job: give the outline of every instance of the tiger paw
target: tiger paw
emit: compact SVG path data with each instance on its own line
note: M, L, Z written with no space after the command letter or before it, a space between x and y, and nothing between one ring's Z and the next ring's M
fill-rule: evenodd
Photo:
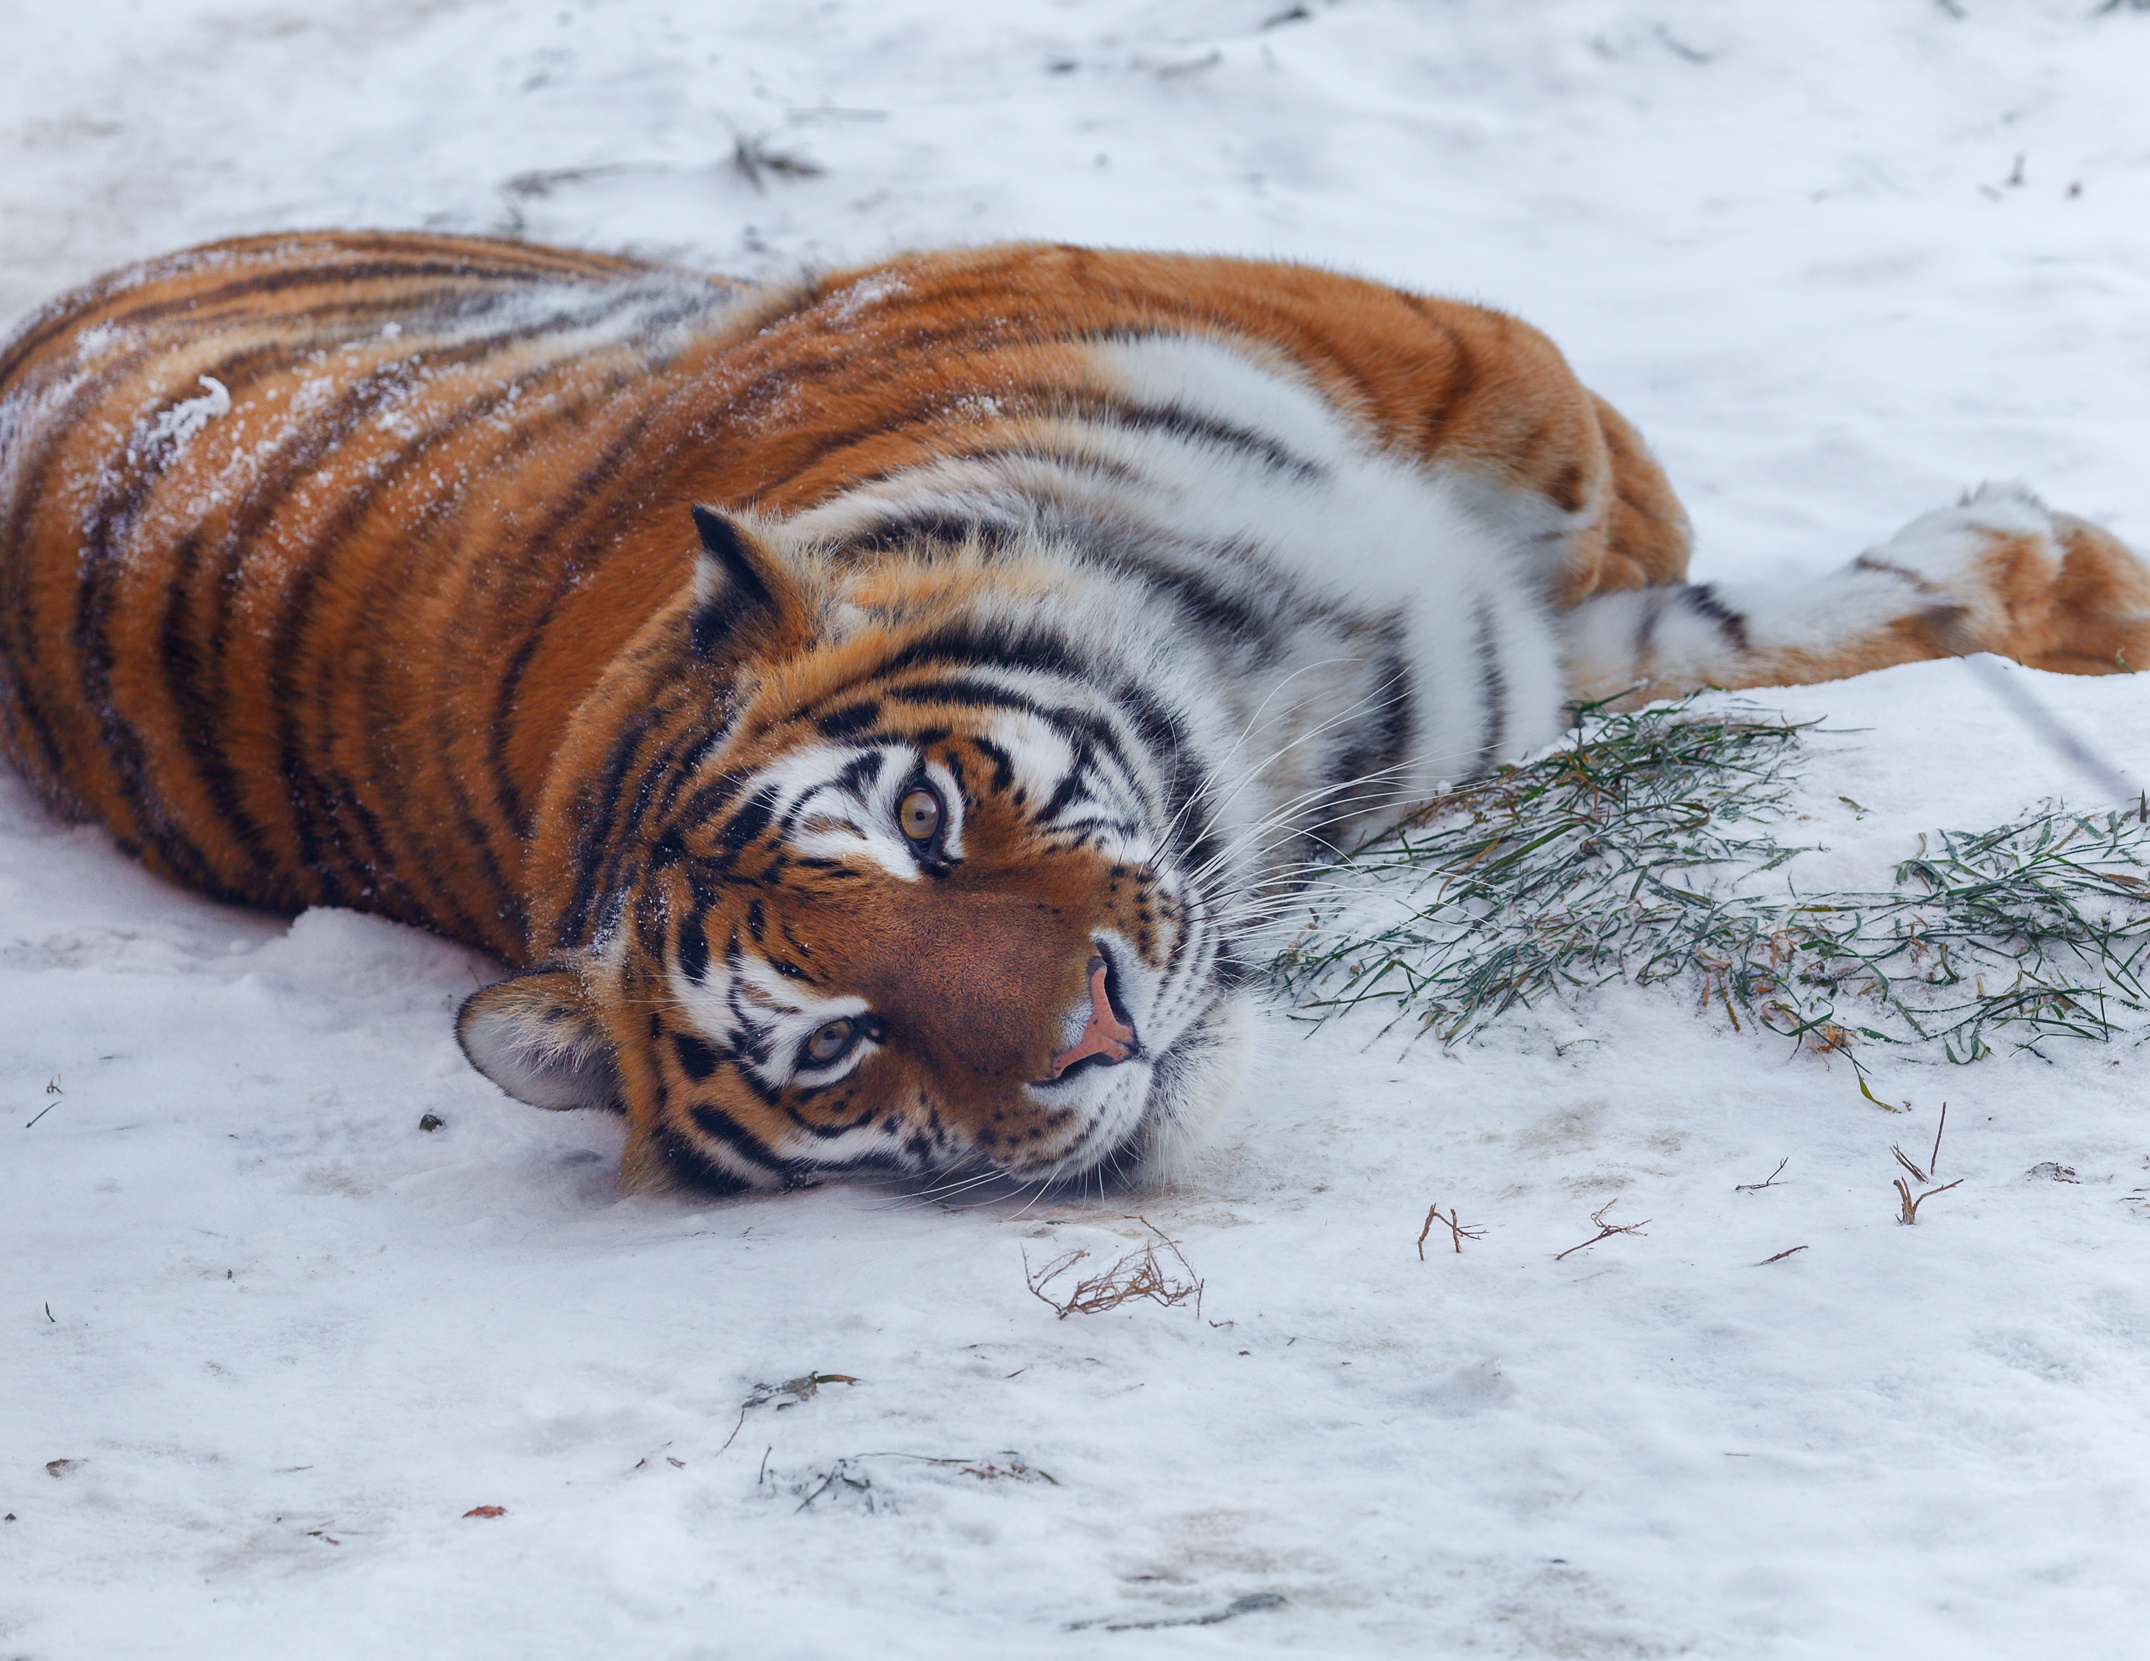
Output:
M2123 673L2150 666L2150 567L2115 536L2090 522L2052 511L2022 485L1987 484L1953 507L1926 514L1856 562L1863 569L1895 574L1935 602L1908 623L1942 654L1990 651L2041 669L2078 674Z

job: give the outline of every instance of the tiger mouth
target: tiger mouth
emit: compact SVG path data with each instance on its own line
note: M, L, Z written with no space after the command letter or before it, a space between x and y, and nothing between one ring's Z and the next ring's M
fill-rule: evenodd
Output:
M1125 1082L1137 1086L1132 1110L1116 1114L1105 1108L1078 1139L1057 1158L1031 1167L1001 1166L999 1174L1020 1185L1038 1184L1047 1192L1092 1193L1139 1188L1152 1176L1152 1157L1161 1138L1170 1137L1173 1123L1187 1106L1180 1098L1191 1074L1200 1073L1202 1044L1174 1044L1156 1053L1143 1055L1139 1082L1131 1077Z

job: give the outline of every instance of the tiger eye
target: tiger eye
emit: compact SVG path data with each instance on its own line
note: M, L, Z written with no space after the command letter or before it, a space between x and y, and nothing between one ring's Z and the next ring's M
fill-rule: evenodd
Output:
M808 1038L805 1048L808 1059L818 1063L829 1063L841 1057L850 1046L856 1024L850 1018L840 1018L824 1024Z
M899 803L897 816L900 829L907 838L916 843L929 842L938 832L942 823L943 809L938 795L930 789L921 787L908 792Z

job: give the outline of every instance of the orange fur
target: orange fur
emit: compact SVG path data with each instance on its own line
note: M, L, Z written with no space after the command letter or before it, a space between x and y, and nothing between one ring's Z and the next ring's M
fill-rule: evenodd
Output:
M378 233L251 238L151 262L54 302L0 349L0 745L56 807L99 820L152 867L220 898L275 908L353 905L441 931L521 966L557 966L494 1011L523 1033L593 1005L607 1056L574 1076L612 1079L633 1123L628 1169L650 1180L693 1160L693 1044L657 1042L679 907L701 906L712 942L783 939L805 981L857 989L915 1036L917 1054L804 1104L733 1091L726 1122L770 1146L817 1125L865 1125L896 1101L928 1100L993 1160L1061 1134L1051 1116L1012 1105L1068 1041L1063 1012L1098 1007L1088 940L1108 927L1161 961L1179 924L1157 890L1107 859L1044 846L1010 803L964 785L977 854L928 896L772 865L712 901L687 894L694 859L759 860L757 845L686 848L669 874L651 852L645 796L691 801L779 755L865 685L903 685L902 655L979 597L1051 579L953 552L932 567L862 552L810 569L750 547L746 592L711 636L688 509L699 502L778 522L896 470L1022 445L1070 403L1115 398L1085 343L1166 333L1222 341L1322 396L1379 450L1502 501L1525 501L1558 532L1545 593L1560 608L1681 583L1689 554L1685 514L1638 436L1532 328L1503 314L1295 265L1031 245L919 255L767 290L667 267L480 239ZM1648 653L1569 673L1576 694L1813 679L1978 647L2081 673L2136 667L2150 650L2150 581L2132 554L2095 526L2059 519L2056 537L1992 535L1973 604L1954 592L1856 637L1665 668ZM985 766L972 715L923 693L908 717L922 752L976 776ZM632 878L657 895L618 947L600 914ZM733 725L721 754L696 751L693 736L719 716ZM824 625L838 604L859 614L838 639ZM625 951L598 989L597 952Z
M986 406L1086 378L1069 340L1100 333L1189 328L1256 343L1358 413L1389 445L1543 495L1586 520L1571 542L1563 596L1674 578L1685 568L1686 528L1667 486L1624 422L1577 385L1548 341L1512 317L1298 266L1035 246L911 257L776 293L595 256L470 239L379 234L268 237L215 246L110 278L49 307L0 356L0 389L20 400L0 542L0 651L11 683L4 740L17 765L56 802L104 822L149 864L221 897L291 911L319 902L365 905L527 962L544 952L525 914L535 807L561 769L561 741L611 661L686 579L685 508L694 500L796 513L866 474L995 442L1018 417ZM563 292L587 300L636 281L672 289L690 325L607 338L460 339L450 301ZM166 457L148 440L159 414L200 395L207 374L233 403Z

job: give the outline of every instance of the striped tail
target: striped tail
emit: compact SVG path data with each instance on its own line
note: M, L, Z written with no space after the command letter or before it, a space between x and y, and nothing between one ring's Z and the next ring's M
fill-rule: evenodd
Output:
M1990 651L2042 669L2079 674L2125 673L2150 665L2150 567L2116 538L2086 521L2050 511L2021 485L1986 485L1952 508L1929 512L1828 578L1797 583L1666 585L1590 597L1566 614L1564 659L1571 696L1586 699L1675 697L1697 689L1803 684L1851 676L1901 663Z

